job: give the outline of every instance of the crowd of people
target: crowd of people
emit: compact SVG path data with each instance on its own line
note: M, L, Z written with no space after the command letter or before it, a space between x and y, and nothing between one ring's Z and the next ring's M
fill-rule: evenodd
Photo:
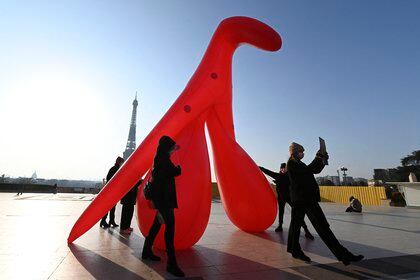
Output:
M295 258L308 262L312 261L303 251L299 242L301 228L303 228L307 239L314 240L314 236L310 232L304 220L306 215L319 236L339 261L345 265L362 260L365 256L353 254L339 242L331 229L322 209L319 204L321 200L319 187L314 175L320 173L328 160L329 156L326 152L318 151L315 158L310 164L306 165L302 160L304 156L304 147L296 143L292 143L289 148L290 157L287 163L282 164L278 173L260 166L260 170L275 180L279 210L278 225L274 231L282 233L284 211L286 203L291 206L291 220L288 234L287 251ZM167 271L175 276L184 277L184 273L177 264L174 245L175 229L175 222L174 209L178 208L175 181L175 177L181 175L181 166L175 166L171 159L171 154L180 148L173 139L167 136L161 136L153 164L151 183L153 182L151 201L157 211L152 225L145 239L142 254L142 260L161 261L160 257L154 254L152 249L154 241L162 225L165 224L164 236L167 255ZM141 180L121 199L122 209L120 234L130 234L132 230L131 225L138 188L142 182ZM109 212L110 221L106 223L107 213L102 219L100 223L101 228L118 227L115 221L115 205ZM346 212L361 212L362 207L360 202L355 197L350 198L351 205L347 208ZM114 166L108 171L107 180L109 181L122 165L124 160L118 156Z

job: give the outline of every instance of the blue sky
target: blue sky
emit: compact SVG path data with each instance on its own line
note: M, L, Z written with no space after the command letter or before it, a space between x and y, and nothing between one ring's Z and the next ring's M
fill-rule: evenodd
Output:
M139 110L137 126L139 144L178 96L195 70L218 23L226 17L240 15L254 17L272 26L283 37L283 48L277 53L268 53L246 46L240 48L234 56L233 75L234 114L237 140L258 164L274 169L287 159L289 142L296 141L305 146L307 163L318 149L318 135L326 139L330 155L330 165L323 171L322 175L335 175L338 167L347 166L350 176L371 178L374 169L397 166L401 157L420 147L419 112L420 90L420 2L416 1L116 1L74 1L0 1L0 122L0 172L13 176L29 176L35 171L43 178L65 178L98 179L103 177L117 155L123 153L128 133L132 102L135 92L139 92Z

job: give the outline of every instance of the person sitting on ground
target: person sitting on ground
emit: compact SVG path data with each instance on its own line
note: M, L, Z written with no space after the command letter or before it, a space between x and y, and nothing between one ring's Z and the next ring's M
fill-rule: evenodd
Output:
M349 197L350 205L346 210L346 212L354 212L361 213L362 211L362 205L360 201L356 198L353 196Z

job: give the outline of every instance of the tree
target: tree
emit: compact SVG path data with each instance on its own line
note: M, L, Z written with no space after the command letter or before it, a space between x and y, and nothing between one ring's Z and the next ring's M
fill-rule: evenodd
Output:
M410 166L420 166L420 150L415 150L417 151L413 151L412 154L406 156L401 159L401 163L403 167Z

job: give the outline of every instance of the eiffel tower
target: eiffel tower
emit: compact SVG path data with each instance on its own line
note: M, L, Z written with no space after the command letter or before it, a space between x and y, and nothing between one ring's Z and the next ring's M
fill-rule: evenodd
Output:
M123 156L124 160L127 160L129 156L133 153L136 148L136 144L135 140L136 136L136 124L137 108L138 104L137 97L137 92L134 100L132 104L133 106L129 133L125 151L123 152Z

